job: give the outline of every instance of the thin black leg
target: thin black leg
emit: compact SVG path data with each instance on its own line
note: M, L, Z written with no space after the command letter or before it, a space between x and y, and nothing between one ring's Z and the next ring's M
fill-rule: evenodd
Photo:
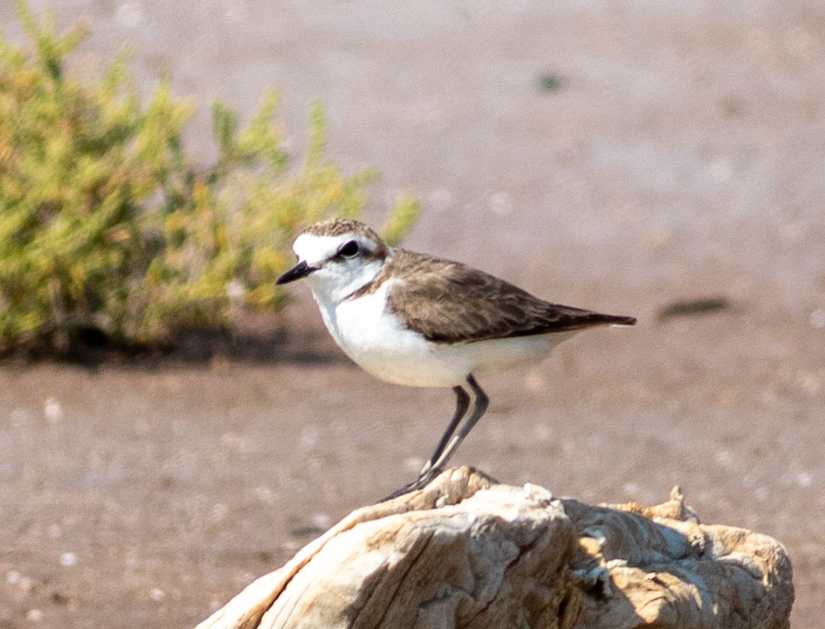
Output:
M469 396L462 387L455 387L457 398L456 411L447 429L441 438L435 452L416 480L384 498L381 502L389 500L424 487L438 474L442 471L456 450L485 412L490 400L471 374L466 379L475 396L474 410L455 435L454 433L459 422L469 404ZM458 391L462 391L463 397Z
M456 429L460 421L464 416L469 408L470 398L469 394L460 386L456 386L452 388L456 395L456 405L454 414L439 441L433 453L420 472L420 477L428 472L438 460Z
M489 399L483 390L478 384L471 373L467 378L467 382L470 386L475 394L475 401L473 411L469 417L464 423L456 435L452 437L449 443L427 473L427 479L420 478L424 485L444 469L452 456L462 442L487 410L489 403Z

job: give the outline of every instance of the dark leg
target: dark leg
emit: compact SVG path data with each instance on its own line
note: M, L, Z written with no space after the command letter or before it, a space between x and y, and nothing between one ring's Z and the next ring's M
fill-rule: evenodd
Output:
M467 382L470 386L475 394L475 402L473 411L469 418L463 424L457 435L453 436L448 445L426 473L420 476L417 482L420 482L422 486L429 482L432 478L443 470L456 450L472 429L484 414L489 404L489 399L485 393L478 384L471 373L467 378Z
M469 397L462 387L455 387L457 398L456 412L447 429L442 436L434 453L416 480L386 497L382 501L388 500L422 488L428 484L432 479L442 471L456 450L485 412L489 403L489 399L471 374L467 378L467 382L475 394L475 401L472 413L461 427L457 434L453 435L461 417L469 404ZM462 391L463 397L458 391Z
M470 397L460 385L452 388L456 395L456 406L454 414L430 458L425 464L419 475L422 476L433 467L435 463L440 457L458 425L460 421L466 413L470 402Z

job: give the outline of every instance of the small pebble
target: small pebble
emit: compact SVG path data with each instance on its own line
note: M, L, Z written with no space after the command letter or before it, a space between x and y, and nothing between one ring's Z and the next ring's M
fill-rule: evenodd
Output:
M527 390L535 392L541 391L546 388L545 378L541 372L537 370L532 370L525 376L524 385Z
M76 553L72 552L66 552L60 555L60 565L66 567L71 567L77 565L78 559Z
M149 593L151 600L158 602L162 601L166 596L164 591L158 588L152 588Z
M721 450L716 453L715 459L717 463L721 466L726 467L730 467L733 463L733 456L731 452L727 450Z
M810 315L809 318L809 322L811 326L818 329L825 328L825 309L815 309Z
M505 217L511 214L513 207L512 201L509 195L505 192L499 192L492 195L489 200L489 207L492 213L501 217Z
M233 301L241 301L244 297L246 293L246 289L243 283L237 280L232 280L227 286L227 296Z
M623 490L626 496L635 496L639 494L640 488L639 483L632 482L628 482L623 485Z
M262 503L268 505L274 504L275 500L275 492L271 488L264 486L260 486L255 488L254 492L257 499Z
M410 457L404 460L404 466L406 470L412 472L416 472L420 471L424 464L424 460L419 457Z
M53 397L49 397L44 401L43 410L43 416L46 421L53 424L58 423L63 417L63 411L59 402Z
M145 18L139 3L133 2L125 2L119 6L116 12L116 16L119 22L124 26L131 29L136 28L142 24Z
M333 521L332 517L327 514L319 513L321 514L315 514L311 519L313 524L317 527L323 529L328 529L332 525Z
M41 610L37 609L30 609L26 614L26 619L31 622L38 622L44 620L44 614Z
M225 504L221 503L216 503L212 508L211 512L212 520L216 522L220 522L227 516L229 512L229 508Z
M23 592L28 593L35 589L35 582L33 578L27 577L22 577L18 584L19 587Z

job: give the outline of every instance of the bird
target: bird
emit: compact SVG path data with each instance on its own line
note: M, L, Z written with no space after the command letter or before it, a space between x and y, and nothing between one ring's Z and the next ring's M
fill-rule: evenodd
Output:
M634 317L613 315L547 302L506 281L462 263L387 245L374 230L356 219L334 217L314 224L301 231L292 245L298 263L275 280L278 286L305 279L331 336L347 356L369 374L384 381L405 386L452 388L456 398L455 410L435 448L415 480L388 496L385 500L423 488L445 468L451 457L488 408L489 398L476 379L535 364L547 358L556 345L585 329L608 325L629 326L637 323Z

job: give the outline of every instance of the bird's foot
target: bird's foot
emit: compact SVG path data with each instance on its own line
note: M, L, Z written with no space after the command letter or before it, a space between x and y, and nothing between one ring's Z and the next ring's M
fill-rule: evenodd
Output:
M430 483L440 470L429 468L425 467L416 480L395 491L378 502L385 502L423 488Z

